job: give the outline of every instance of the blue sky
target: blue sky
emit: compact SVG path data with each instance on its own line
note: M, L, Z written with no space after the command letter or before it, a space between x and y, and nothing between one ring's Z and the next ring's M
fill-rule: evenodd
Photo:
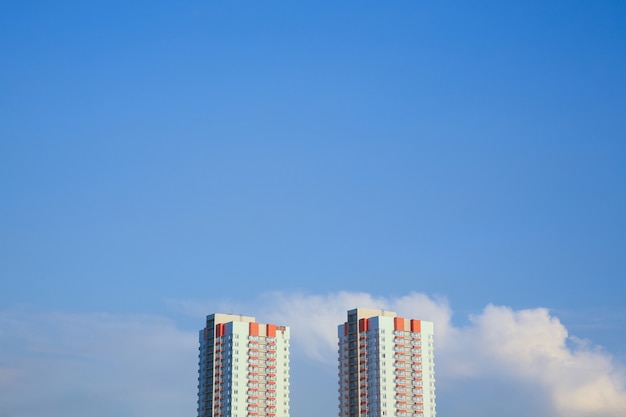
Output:
M385 3L369 1L193 1L4 2L0 7L0 238L1 318L0 372L24 374L38 361L61 367L58 357L29 354L6 340L36 341L13 329L37 327L38 317L54 317L62 335L73 322L87 329L103 315L112 323L137 322L139 336L156 322L185 341L202 325L202 315L223 308L280 320L271 295L279 291L284 300L319 297L329 303L339 294L369 294L373 304L389 306L415 292L452 309L449 326L459 332L484 329L476 319L506 313L486 306L501 306L514 314L546 308L570 333L611 357L617 370L626 364L626 82L626 4L621 1L398 1ZM440 412L451 414L466 402L451 370L441 373ZM148 411L138 399L124 399L113 392L103 400L119 415L138 416L162 412L167 406ZM294 352L294 368L314 370L327 350L307 354ZM505 372L488 376L500 390L520 391L520 382ZM295 402L308 387L306 379L294 374L294 412L306 417L307 408ZM0 396L0 416L38 416L4 400ZM59 398L78 388L84 368L75 365ZM167 404L193 416L195 392ZM92 356L121 365L133 349L117 356L83 347ZM72 348L51 335L45 346L56 351ZM315 381L333 385L332 374L321 370ZM15 381L0 373L0 381L20 395ZM195 390L194 369L179 376ZM336 410L333 398L313 416ZM176 344L168 348L184 359L188 352ZM553 416L572 415L555 404ZM514 415L505 402L497 412ZM490 402L483 392L472 397Z

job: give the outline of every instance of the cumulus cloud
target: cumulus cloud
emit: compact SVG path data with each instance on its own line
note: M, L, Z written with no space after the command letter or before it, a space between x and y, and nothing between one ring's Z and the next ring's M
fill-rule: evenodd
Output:
M336 371L337 325L346 320L346 311L356 307L378 308L397 312L400 316L434 321L436 336L436 370L440 414L474 417L489 415L560 417L621 417L626 415L626 392L623 366L602 349L569 335L564 325L545 308L515 310L508 307L489 305L479 314L471 316L466 326L455 326L452 322L452 310L446 299L413 293L398 297L381 297L366 293L345 292L314 294L274 292L265 294L244 306L231 303L178 303L177 308L198 317L198 327L203 326L203 315L216 311L254 315L261 321L290 325L292 332L292 412L303 417L336 414ZM73 415L108 416L189 416L195 414L197 350L197 331L183 331L170 319L154 316L102 314L39 313L20 311L0 311L0 417L51 417ZM328 398L314 403L311 398Z
M624 382L623 366L615 363L609 354L599 348L582 343L578 343L576 339L568 337L568 331L557 318L550 315L547 309L540 308L528 310L514 311L509 308L489 305L481 314L472 318L472 326L462 330L460 340L470 346L483 363L491 363L490 371L510 375L521 380L531 381L543 387L549 394L552 401L551 406L562 416L584 417L589 416L624 416L626 412L626 388ZM482 373L479 369L473 369L474 375L480 377Z
M447 337L451 312L445 300L434 300L423 294L412 294L398 298L391 298L379 297L366 293L339 292L320 295L299 294L275 292L263 295L257 308L259 316L278 323L288 323L292 330L292 338L297 348L315 360L336 365L337 336L337 326L346 320L347 310L359 307L371 308L394 311L409 317L420 317L426 320L437 321L442 327L439 333L441 338Z
M615 362L609 354L598 348L569 337L567 330L557 317L551 316L547 309L539 308L515 311L507 307L488 305L481 314L470 317L470 326L456 327L451 324L452 311L446 299L433 299L423 294L413 293L397 298L376 297L366 293L341 292L323 295L287 294L279 293L266 295L273 303L267 303L263 315L279 322L289 323L293 327L292 336L295 345L314 360L334 364L336 348L336 325L345 321L346 311L357 306L395 311L401 316L434 321L436 334L437 378L439 382L452 381L465 381L464 390L486 389L490 384L509 385L510 403L515 403L515 395L534 396L527 399L527 406L543 410L543 416L566 417L621 417L626 415L626 391L623 365ZM511 410L508 415L526 415L523 411ZM447 391L446 396L456 395L454 391ZM442 401L455 401L439 396Z

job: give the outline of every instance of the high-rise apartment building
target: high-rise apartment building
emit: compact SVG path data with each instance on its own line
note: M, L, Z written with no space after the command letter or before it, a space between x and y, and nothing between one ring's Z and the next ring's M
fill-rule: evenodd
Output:
M214 314L207 316L205 328L200 331L199 338L198 417L289 417L289 346L290 332L289 327L257 323L254 317L225 314Z
M436 417L435 392L433 322L402 318L389 311L358 308L348 311L347 322L338 326L339 348L339 417Z

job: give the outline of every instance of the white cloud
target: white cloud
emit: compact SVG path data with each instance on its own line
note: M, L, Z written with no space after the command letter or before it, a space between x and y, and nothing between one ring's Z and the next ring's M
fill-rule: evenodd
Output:
M470 325L460 328L451 324L452 311L445 299L433 299L423 294L413 293L397 298L376 297L366 293L339 292L322 295L276 293L264 295L260 314L264 319L290 324L294 346L314 360L327 364L335 365L337 324L346 320L346 310L359 306L395 311L401 316L433 321L436 329L437 377L440 384L449 381L465 381L473 387L469 391L497 383L511 386L508 399L501 396L497 401L516 403L518 395L534 395L527 399L527 404L543 411L543 416L566 417L621 417L626 415L626 391L623 365L615 363L611 356L597 347L579 343L568 335L568 331L558 319L542 308L515 311L507 307L487 306L481 314L470 317ZM440 401L454 403L454 399L440 396ZM509 415L526 415L518 410L510 410ZM445 393L448 397L456 395L453 391ZM464 408L459 404L459 413ZM469 390L467 385L461 389Z
M292 338L297 347L312 359L326 363L336 364L337 336L337 326L345 321L347 310L360 307L391 310L412 317L420 317L425 320L437 321L442 327L438 330L440 337L444 338L448 333L451 312L445 300L434 300L422 294L415 293L402 297L393 299L382 297L377 297L367 293L338 292L321 295L312 295L275 292L262 295L260 302L260 307L255 307L259 316L268 321L289 324L292 330Z
M463 330L465 334L463 340L467 344L474 342L472 346L474 353L485 362L491 363L490 371L510 375L514 378L533 382L543 387L549 394L552 401L551 405L557 412L559 416L581 417L592 416L624 416L626 412L626 388L624 384L623 366L614 363L610 355L598 348L577 342L573 339L568 344L568 331L556 317L552 317L546 309L538 309L515 311L506 307L490 306L486 307L482 314L472 318L473 326ZM479 377L483 374L475 368L474 373Z
M481 313L471 317L468 326L459 327L452 325L452 311L447 301L416 293L394 298L379 297L366 293L339 292L324 294L267 293L246 306L182 303L178 306L198 316L198 328L203 324L202 316L213 311L236 312L255 316L261 321L290 325L292 332L292 412L305 417L336 414L336 362L337 325L345 320L347 310L357 307L379 308L398 312L400 316L434 321L436 331L436 363L440 414L474 417L497 414L518 417L539 413L542 417L620 417L626 415L626 393L623 367L602 349L569 336L563 324L546 309L513 310L507 307L489 305ZM162 317L133 315L48 313L21 311L0 311L0 417L50 417L74 415L140 417L195 416L197 345L197 332L182 331L170 320ZM313 402L314 397L328 399Z

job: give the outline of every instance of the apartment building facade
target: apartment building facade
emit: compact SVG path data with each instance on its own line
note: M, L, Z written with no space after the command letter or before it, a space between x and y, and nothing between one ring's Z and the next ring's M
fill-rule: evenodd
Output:
M207 316L205 326L199 333L199 356L197 417L289 417L290 412L289 395L290 388L289 371L290 327L257 323L254 317L247 316L215 313Z
M358 308L348 311L346 322L338 326L339 349L339 417L436 417L434 362L434 331L432 322L398 317L396 313L388 311Z

